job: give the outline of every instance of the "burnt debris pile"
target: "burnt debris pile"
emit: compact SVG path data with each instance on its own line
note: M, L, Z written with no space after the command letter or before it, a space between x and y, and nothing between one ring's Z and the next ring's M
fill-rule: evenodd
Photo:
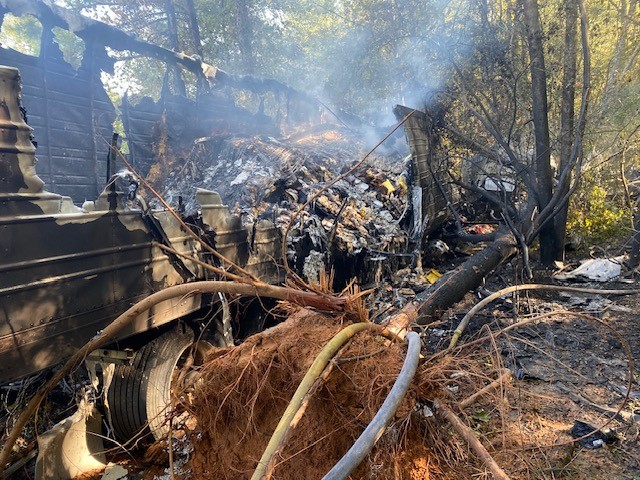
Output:
M173 155L173 166L165 169L166 175L157 170L150 171L150 178L166 198L187 211L198 209L193 187L216 191L221 196L221 201L242 217L248 229L259 221L267 219L277 225L283 235L288 228L287 251L289 264L309 281L318 282L320 271L328 267L336 269L337 277L347 281L356 276L362 285L378 281L390 272L413 263L412 240L408 227L411 223L409 163L399 152L376 153L351 174L328 188L327 184L348 170L364 156L365 148L357 135L344 129L325 125L304 132L280 138L269 136L243 136L223 134L197 139L184 155ZM298 216L297 212L311 199L310 203Z

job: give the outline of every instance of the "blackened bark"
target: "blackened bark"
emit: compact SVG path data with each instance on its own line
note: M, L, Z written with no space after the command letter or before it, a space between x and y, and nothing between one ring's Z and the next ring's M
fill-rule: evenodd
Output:
M205 61L202 46L201 36L194 1L195 0L186 0L189 23L189 29L191 40L194 50L194 51L201 61ZM196 98L199 99L202 92L206 90L206 81L201 75L197 75L196 94Z
M565 31L561 112L560 153L560 159L558 176L566 169L570 169L574 135L575 101L576 78L577 68L576 64L577 60L576 42L577 32L578 8L577 0L565 0L564 4L565 14ZM564 247L566 235L566 225L569 203L560 206L554 221L556 252L556 260L564 261ZM568 193L571 175L569 170L567 181L560 187L560 193L563 197Z
M202 61L204 61L202 46L201 37L197 15L195 7L193 0L186 0L186 4L188 13L190 35L193 46L195 53L199 56Z
M474 290L482 284L483 279L508 258L515 254L517 242L513 235L508 230L499 234L496 240L458 267L441 278L430 288L416 297L416 302L421 302L418 308L418 316L417 323L426 324L431 322L433 316L449 308L461 300L470 291Z
M537 0L523 0L524 8L524 19L527 31L531 78L531 86L534 130L535 138L535 169L537 180L537 189L536 193L539 211L543 210L549 202L552 196L552 177L550 157L550 145L548 115L546 70L545 66L542 37L542 31ZM540 230L540 243L541 261L544 266L551 266L557 256L557 247L555 243L554 222L550 221Z

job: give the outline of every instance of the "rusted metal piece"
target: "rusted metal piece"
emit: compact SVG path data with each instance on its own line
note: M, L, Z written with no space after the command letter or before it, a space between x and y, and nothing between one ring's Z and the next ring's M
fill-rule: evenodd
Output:
M413 228L423 228L422 234L427 234L434 230L448 219L446 200L439 190L435 176L442 169L435 156L436 150L435 137L431 120L424 112L414 111L413 115L405 122L405 131L412 158L412 172L415 184L419 189L419 194L417 200L418 205L413 205L421 208L421 219L415 219L422 223ZM399 105L395 105L394 112L397 118L401 118L407 115L412 109Z
M26 124L23 111L20 104L20 77L17 69L10 67L1 67L0 72L0 152L2 159L0 166L0 193L39 193L43 191L44 182L37 175L35 169L35 148L31 140L32 128Z

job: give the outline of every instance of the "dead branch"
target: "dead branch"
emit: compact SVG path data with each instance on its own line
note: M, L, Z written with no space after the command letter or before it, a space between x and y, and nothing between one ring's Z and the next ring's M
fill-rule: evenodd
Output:
M220 268L213 265L207 263L195 257L176 250L161 243L153 241L153 245L167 252L172 254L189 260L212 272L220 275L226 278L231 281L237 281L242 283L246 283L246 279L237 275L232 274Z
M437 411L441 416L449 422L456 431L465 441L478 457L490 471L494 478L498 480L509 480L510 477L500 467L486 449L475 436L472 429L466 425L445 405L439 401Z
M512 372L506 368L502 368L502 375L497 379L468 397L459 403L459 408L462 409L466 408L474 404L481 397L485 395L495 389L501 386L511 378Z
M411 324L415 322L418 317L419 313L416 302L408 302L402 310L387 319L386 323L388 328L401 335L402 332L408 329Z
M441 278L433 286L417 296L413 302L409 302L403 309L390 317L386 322L390 329L399 332L406 330L414 322L425 325L429 323L433 315L450 307L462 299L467 292L473 290L479 286L486 275L496 268L507 258L515 253L516 240L510 232L504 232L492 243L458 267Z
M555 443L549 447L558 447L568 445L587 437L595 432L604 428L620 415L627 403L630 396L634 380L634 365L633 356L628 342L619 332L602 320L596 317L584 313L560 310L549 312L513 324L502 329L473 341L468 342L458 347L457 351L481 344L504 334L514 329L519 328L549 317L555 316L576 317L585 319L601 325L612 333L620 342L626 354L629 366L629 371L626 394L617 410L604 424L581 437L562 443ZM454 348L449 347L430 356L425 362L430 363L441 357L452 354ZM603 290L592 289L581 289L582 293L601 292ZM613 290L613 292L627 292L638 293L638 290ZM541 446L535 446L537 450Z
M499 130L495 121L473 88L469 85L460 67L454 61L452 63L466 91L476 102L482 113L475 109L465 98L460 98L467 108L480 122L486 130L490 133L506 154L512 165L522 177L530 192L535 192L535 182L532 177L531 168L520 161L513 150L503 137Z
M454 218L456 226L456 235L458 239L464 242L474 243L478 243L494 241L496 238L496 233L477 235L472 235L465 232L462 226L461 218L455 207L454 207L444 186L436 171L433 170L432 162L428 162L430 172L433 180L445 201L446 202L446 206L450 211Z
M500 156L496 151L492 150L487 146L481 144L476 140L471 137L466 135L454 126L451 122L446 122L444 129L452 136L453 136L456 142L466 147L470 150L481 153L484 156L498 162L502 161L501 160Z
M506 259L516 252L516 240L510 232L499 234L496 240L471 258L436 282L433 287L427 290L416 297L416 301L420 302L418 307L419 315L416 321L421 324L427 324L433 315L448 308L462 299L466 293L478 287L486 276Z
M484 189L474 185L466 183L459 178L454 176L451 171L447 171L453 183L482 197L488 202L501 210L506 210L507 214L517 219L518 214L513 205L508 204L496 195ZM463 157L457 157L463 160L469 160Z

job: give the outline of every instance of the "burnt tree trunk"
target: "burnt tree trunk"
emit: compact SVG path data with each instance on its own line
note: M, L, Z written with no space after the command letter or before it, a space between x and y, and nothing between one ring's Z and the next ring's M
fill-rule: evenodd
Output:
M576 47L578 8L577 0L565 0L564 5L566 22L564 46L562 99L561 106L560 159L558 176L566 169L570 169L574 134L575 101L577 52ZM555 227L556 260L564 261L564 247L566 235L566 225L569 203L565 202L559 209L554 221ZM570 173L569 179L561 188L560 194L563 198L568 192L571 179Z
M550 139L549 135L546 70L545 66L541 25L537 0L523 0L524 8L524 20L527 32L530 66L533 119L535 139L535 169L537 180L537 191L529 193L537 196L538 210L542 211L548 204L552 196L552 177L550 157ZM550 221L540 230L540 247L541 263L545 266L552 265L557 256L557 246L555 242L554 221Z
M194 51L201 61L204 61L204 53L203 53L201 37L197 15L195 7L194 0L186 0L186 5L188 14L189 26L189 30L192 44L193 44ZM202 92L206 90L206 79L201 75L197 75L196 94L196 98L199 99Z
M504 231L499 233L497 239L458 267L441 278L430 288L416 297L416 301L420 303L417 310L419 324L426 324L431 322L433 316L442 312L461 300L470 291L474 290L481 285L485 277L498 267L504 261L516 253L516 240L510 232Z
M195 53L199 56L202 61L204 61L202 46L201 37L197 15L194 3L194 0L186 0L187 12L188 12L189 26L190 35L193 46Z
M176 52L180 51L179 44L177 21L175 6L172 0L165 0L165 11L167 18L167 32L170 48L172 50ZM174 78L174 85L177 91L181 95L186 96L186 87L182 79L181 74L177 66L174 65L169 68Z

